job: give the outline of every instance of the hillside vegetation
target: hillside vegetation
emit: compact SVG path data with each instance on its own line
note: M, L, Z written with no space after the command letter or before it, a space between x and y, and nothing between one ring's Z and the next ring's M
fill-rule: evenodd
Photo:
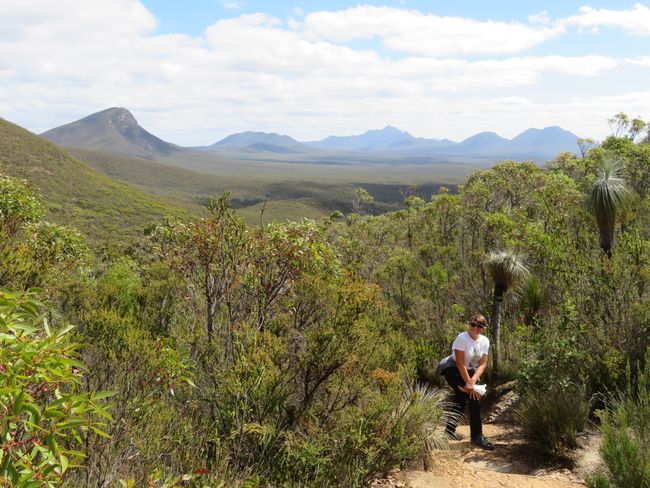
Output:
M437 191L442 183L426 183L427 179L413 176L414 181L425 181L418 185L408 184L409 176L402 176L403 183L389 183L381 179L387 176L386 171L377 170L375 174L368 170L334 169L319 168L318 172L309 168L299 167L290 172L280 167L267 164L264 168L265 173L254 163L241 163L231 171L211 169L214 173L203 173L170 164L76 148L71 148L67 150L80 160L108 176L125 182L151 194L170 197L199 212L204 209L211 197L228 190L231 194L231 203L248 223L259 223L261 210L266 200L264 215L267 221L299 220L304 217L317 218L326 216L337 210L344 212L352 212L356 188L365 187L374 198L372 213L380 213L402 207L404 196L414 191L427 199ZM457 177L447 179L448 187L454 191L457 185L452 182L462 181Z
M45 223L39 195L15 178L0 178L0 287L17 291L0 294L0 350L12 366L1 369L0 405L20 428L5 429L0 458L0 481L9 486L28 486L23 479L49 480L53 486L106 486L363 487L378 474L427 456L433 448L446 445L444 399L435 367L474 312L489 315L490 363L486 374L490 390L514 379L521 399L515 420L527 435L529 450L549 459L568 459L589 419L602 422L604 471L589 481L591 487L649 486L650 444L648 437L650 362L650 145L621 120L621 132L579 156L563 153L545 168L509 160L472 174L455 195L442 188L429 201L409 194L400 210L376 216L367 214L373 200L366 191L356 191L355 212L314 221L248 226L230 207L227 194L210 200L204 219L170 218L155 226L147 240L105 255L95 264L72 229ZM42 351L34 360L40 374L27 384L15 367L24 365L24 346ZM50 383L53 378L65 383L68 401ZM27 290L37 287L43 306ZM25 162L39 164L25 149ZM77 325L72 338L68 323Z
M49 211L48 220L76 227L93 240L108 240L141 235L144 228L168 214L189 216L189 211L177 208L167 200L149 195L99 173L71 156L63 149L15 125L0 119L0 172L11 176L26 179L42 194Z

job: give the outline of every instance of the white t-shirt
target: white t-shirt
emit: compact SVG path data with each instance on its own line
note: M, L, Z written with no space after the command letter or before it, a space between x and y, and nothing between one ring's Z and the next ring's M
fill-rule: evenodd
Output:
M478 340L474 341L468 332L461 332L455 339L452 346L452 355L455 361L455 350L464 351L464 363L467 369L477 368L479 361L483 355L488 353L489 347L489 339L483 335L480 335Z

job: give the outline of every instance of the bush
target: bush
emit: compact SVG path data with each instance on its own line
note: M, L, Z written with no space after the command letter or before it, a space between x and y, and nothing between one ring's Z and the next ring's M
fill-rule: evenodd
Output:
M0 485L14 487L59 486L68 475L68 469L79 466L84 455L78 451L83 443L82 439L91 431L102 437L109 437L101 430L104 426L100 419L111 420L103 400L110 394L82 393L82 372L84 365L77 361L76 345L69 340L70 327L59 331L51 331L39 313L40 305L30 295L0 291L0 417L2 424L0 458Z
M444 432L444 415L443 408L446 391L421 385L407 386L398 381L384 393L367 393L363 402L347 409L328 428L314 429L308 434L288 433L281 460L277 463L275 477L277 481L288 483L292 486L334 486L363 487L373 476L399 466L405 462L428 454L432 448L439 448L446 445L447 438Z
M558 385L547 391L543 390L528 393L525 397L520 408L516 410L516 415L535 449L544 454L562 458L567 456L569 450L577 447L577 433L584 429L590 409L591 402L585 399L584 387L575 386L565 388Z
M607 487L624 488L630 487L641 488L650 488L650 352L646 352L646 367L640 371L635 384L632 380L628 380L628 385L625 391L620 393L607 410L601 414L602 423L603 441L601 448L601 454L607 468L608 474L600 474L589 481L588 486L595 488Z

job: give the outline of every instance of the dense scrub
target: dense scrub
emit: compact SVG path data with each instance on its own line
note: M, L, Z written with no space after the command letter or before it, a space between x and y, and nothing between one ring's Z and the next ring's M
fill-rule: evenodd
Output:
M411 195L402 210L374 217L336 214L322 222L247 227L228 205L227 195L211 200L207 217L197 221L170 219L151 228L144 242L105 246L94 260L77 234L64 227L35 239L32 229L41 216L36 197L17 180L2 180L19 204L2 214L1 286L20 290L38 285L50 311L51 328L72 321L87 369L82 385L85 392L114 391L107 438L90 430L83 433L84 465L66 476L67 486L116 486L120 479L135 486L171 486L193 479L210 486L360 486L374 474L413 459L440 441L441 397L433 370L470 314L480 311L489 316L495 297L504 301L500 309L501 348L498 371L489 370L491 382L515 379L532 412L543 410L553 419L555 402L542 405L537 398L572 390L575 398L561 418L578 419L558 431L530 430L540 443L552 435L554 455L573 446L563 429L580 430L594 393L607 394L624 384L627 364L635 378L648 348L650 253L650 146L614 136L581 158L563 153L544 170L531 163L502 162L491 169L474 173L455 195L442 189L428 202ZM587 202L604 160L614 157L627 161L627 180L635 195L616 211L610 253L603 252L598 223ZM504 288L484 264L490 251L512 252L527 270L525 279ZM4 195L0 207L10 208Z

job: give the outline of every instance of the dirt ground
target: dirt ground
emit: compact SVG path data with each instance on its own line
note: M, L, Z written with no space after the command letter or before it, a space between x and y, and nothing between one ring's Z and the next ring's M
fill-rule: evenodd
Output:
M484 433L496 447L493 451L482 450L469 442L469 426L459 426L458 431L467 440L450 442L450 449L433 451L418 468L391 472L388 476L371 482L371 488L572 488L585 486L584 479L598 470L601 462L598 453L601 437L595 433L581 434L579 441L581 447L573 452L571 461L560 463L541 459L530 449L522 432L509 421L498 423L506 418L500 414L501 419L495 419L494 423L484 423Z

